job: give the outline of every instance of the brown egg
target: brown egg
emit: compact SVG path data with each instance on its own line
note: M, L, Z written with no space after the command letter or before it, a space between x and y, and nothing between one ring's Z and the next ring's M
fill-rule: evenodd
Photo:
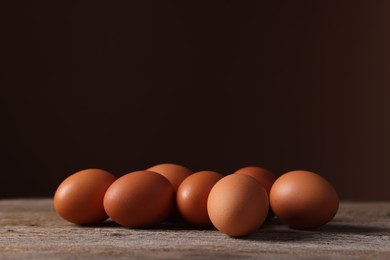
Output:
M271 207L277 217L292 228L302 229L319 227L327 223L334 217L337 212L339 204L338 194L329 182L319 175L308 171L297 170L286 173L277 179L272 187L270 194L270 201Z
M259 167L255 166L249 166L240 169L235 172L234 174L244 174L250 176L254 178L264 187L267 192L268 195L273 184L277 178L275 174L264 168Z
M242 174L232 174L223 178L215 184L210 193L208 199L207 208L210 219L215 227L222 232L230 236L237 237L248 235L260 227L263 223L267 215L269 206L268 197L264 188L252 177Z
M164 177L154 172L148 171L138 171L124 175L113 183L107 191L104 198L104 207L107 213L112 220L125 227L138 228L151 226L159 223L166 219L171 210L173 202L173 188L169 181Z
M172 185L174 189L175 193L176 193L179 186L184 179L193 173L192 171L185 167L180 165L168 163L166 163L162 164L156 165L147 169L148 171L152 171L160 174L167 178Z
M55 209L59 215L68 221L76 224L83 225L94 224L103 221L108 218L103 206L103 200L105 192L116 179L111 173L100 169L87 169L75 173L64 180L57 189L54 196L54 205Z
M252 177L256 179L265 189L267 193L267 194L269 198L269 193L273 184L277 178L275 174L268 170L267 169L255 166L249 166L240 169L233 173L236 174L244 174ZM274 217L274 212L273 214L271 207L268 212L267 219L270 219Z
M211 222L207 212L207 202L208 196L212 188L222 177L224 176L216 172L210 171L200 171L189 176L181 183L178 189L176 197L177 205L179 211L182 217L189 222L195 225L200 226L207 226L211 225Z

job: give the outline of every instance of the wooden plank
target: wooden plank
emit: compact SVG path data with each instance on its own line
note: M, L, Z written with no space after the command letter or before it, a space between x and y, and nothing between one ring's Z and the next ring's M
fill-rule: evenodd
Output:
M390 202L342 202L338 213L334 220L318 230L304 231L290 229L276 220L266 224L254 234L244 238L231 238L213 229L207 230L199 230L182 223L165 223L151 229L129 229L121 227L110 221L98 226L86 227L76 226L61 219L54 211L51 199L19 199L15 200L0 200L0 259L126 259L137 258L167 258L171 259L184 258L200 259L207 258L235 258L239 257L269 259L295 259L299 257L303 259L390 259Z

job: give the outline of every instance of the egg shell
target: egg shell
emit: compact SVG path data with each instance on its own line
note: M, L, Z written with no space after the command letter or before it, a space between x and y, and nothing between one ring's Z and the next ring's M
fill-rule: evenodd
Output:
M136 228L147 227L158 224L166 219L171 211L173 200L173 188L169 181L161 175L150 171L137 171L125 175L121 177L112 184L107 191L104 198L104 208L111 219L121 225L127 227Z
M155 172L162 175L163 176L168 179L168 180L172 185L175 195L182 181L193 173L191 170L181 165L169 163L162 163L164 164L159 164L151 167L147 170ZM176 199L175 197L173 198L174 202L171 212L167 220L167 221L174 222L181 221L181 216L177 208Z
M276 181L277 177L275 174L268 170L264 168L256 166L248 166L240 169L233 173L236 174L244 174L252 177L256 179L265 189L267 193L267 194L269 198L269 193L274 182ZM269 213L268 211L267 219L271 219L275 216L271 208L269 208Z
M233 237L238 237L247 235L258 229L263 223L267 215L269 207L268 196L264 188L252 177L242 174L232 174L223 178L216 183L209 194L207 206L209 217L215 227L222 232Z
M83 225L95 224L103 221L108 218L103 206L103 199L106 191L109 187L117 178L105 170L97 169L87 169L75 173L66 178L59 186L56 191L54 197L54 208L59 215L68 221L76 224Z
M191 170L183 166L176 164L169 163L165 163L163 164L159 164L154 166L147 169L148 171L152 171L162 175L171 183L174 189L175 193L177 192L179 186L183 180L193 173Z
M176 197L177 205L179 211L182 217L187 221L197 226L209 226L212 224L208 215L207 210L207 202L208 196L212 188L223 176L223 175L213 171L200 171L189 176L182 182L178 189Z
M273 211L280 220L288 225L292 228L301 229L306 229L315 228L323 225L330 221L336 214L339 206L339 198L337 193L330 183L325 179L319 175L309 171L298 170L286 173L277 179L273 185L270 194L270 204Z
M270 171L264 168L255 166L249 166L240 169L233 173L236 174L244 174L250 176L254 178L264 187L267 192L268 195L273 184L276 180L277 176Z

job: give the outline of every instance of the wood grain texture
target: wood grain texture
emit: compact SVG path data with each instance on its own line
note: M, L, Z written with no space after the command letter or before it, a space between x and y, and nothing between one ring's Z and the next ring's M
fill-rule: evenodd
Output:
M197 230L183 223L165 223L150 229L129 229L121 227L110 221L104 223L98 226L82 227L71 224L60 218L54 211L52 199L20 199L16 200L0 200L0 259L115 259L148 258L173 259L182 258L202 259L207 258L231 258L294 259L298 257L304 259L390 259L390 202L343 202L335 219L320 229L307 231L293 230L282 224L275 219L265 225L255 233L245 238L231 238L213 229L207 230Z

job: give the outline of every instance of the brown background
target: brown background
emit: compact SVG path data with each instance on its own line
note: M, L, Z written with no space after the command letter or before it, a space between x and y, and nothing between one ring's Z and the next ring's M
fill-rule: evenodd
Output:
M72 172L89 167L100 167L111 171L117 176L161 162L177 162L195 170L212 169L227 174L243 166L254 164L266 167L278 174L294 169L307 169L320 173L332 182L343 199L390 199L389 183L390 157L390 28L389 1L141 1L35 1L12 1L7 6L3 3L2 41L0 109L1 123L1 168L0 197L51 196L60 182Z

